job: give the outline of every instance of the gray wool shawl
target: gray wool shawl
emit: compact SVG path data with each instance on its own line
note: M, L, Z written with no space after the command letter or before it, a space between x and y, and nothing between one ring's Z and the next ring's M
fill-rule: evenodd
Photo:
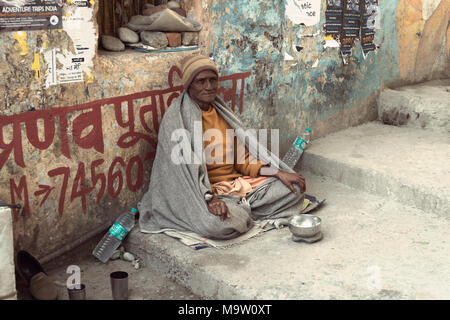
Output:
M220 218L210 213L207 207L207 203L213 195L208 177L203 147L202 112L198 104L191 99L188 93L183 92L171 105L165 113L160 125L156 155L153 164L149 188L138 204L140 215L139 224L141 232L152 233L168 230L190 231L201 234ZM257 138L245 129L241 121L220 97L216 97L213 106L217 111L235 131L235 135L245 146L255 158L269 164L273 167L288 172L295 172L277 157L257 142ZM177 164L172 161L172 153L175 148L180 149L179 139L172 139L173 132L183 129L191 135L184 140L189 147L182 150L183 157L192 158L190 162ZM230 202L225 202L231 211L237 211L242 210L248 213L250 209L248 203L241 201L234 196L229 196L235 207L230 208ZM242 233L249 227L235 225L230 227L237 229ZM268 178L263 184L271 182L274 178ZM201 135L194 135L194 130L200 131ZM248 221L241 221L242 224L248 224ZM234 223L226 221L234 219L227 219L224 223Z

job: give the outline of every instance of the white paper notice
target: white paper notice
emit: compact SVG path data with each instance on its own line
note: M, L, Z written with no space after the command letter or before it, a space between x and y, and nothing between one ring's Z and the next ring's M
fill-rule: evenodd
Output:
M46 82L47 88L52 85L64 83L77 82L81 82L85 81L84 77L84 73L90 74L93 66L93 59L95 55L96 32L94 24L92 20L93 13L93 9L86 6L80 7L75 6L73 11L63 16L63 29L71 39L74 48L74 52L66 50L54 49L45 53L45 60L47 61L48 71Z
M319 22L321 13L320 10L321 0L286 0L285 12L287 17L295 24L300 24L302 23L307 26L311 26L316 24Z
M58 70L58 83L79 82L83 81L83 72L89 72L89 68L93 66L92 60L95 54L95 28L92 21L93 9L86 7L79 7L69 16L63 16L63 28L68 34L72 40L76 54L67 53L56 56L58 59L64 66L62 70Z

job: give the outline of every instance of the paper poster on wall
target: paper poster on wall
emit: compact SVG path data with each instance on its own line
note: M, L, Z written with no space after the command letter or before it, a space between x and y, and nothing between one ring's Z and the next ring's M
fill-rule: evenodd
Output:
M343 0L343 22L341 34L341 51L343 55L350 55L354 44L355 40L359 38L360 34L361 21L360 0Z
M295 24L303 24L306 26L311 26L316 24L319 22L321 13L320 10L321 0L286 0L285 13L288 18Z
M342 26L342 0L327 0L327 7L325 13L325 34L329 38L325 40L334 40L334 41L338 39L340 35Z
M62 25L62 0L0 0L0 31L11 31L37 30L46 29L61 29Z
M373 42L375 35L375 29L380 29L380 18L378 0L327 0L327 7L325 13L326 20L324 28L325 30L325 41L324 48L335 47L340 47L343 56L347 56L351 54L356 41L360 39L364 58L371 51L375 51L377 47Z
M377 8L378 10L378 0L364 0L362 6L361 12L362 16L361 27L361 44L363 51L364 55L368 55L368 52L376 50L376 46L373 42L375 34L376 22L376 18L378 15Z
M90 74L95 54L96 34L95 27L92 20L93 10L89 5L86 5L87 1L78 1L74 3L73 10L63 16L63 29L70 38L73 44L74 52L66 50L62 51L58 49L53 49L45 54L48 68L48 74L46 80L46 86L48 87L52 85L75 82L81 82L85 81L85 74Z
M92 44L88 43L83 35L84 32L82 27L85 22L85 17L75 13L67 17L63 17L64 30L68 33L73 42L75 53L73 54L66 55L65 59L60 58L59 60L63 62L64 68L58 72L59 83L78 82L83 80L82 66L85 61L85 51L87 51Z

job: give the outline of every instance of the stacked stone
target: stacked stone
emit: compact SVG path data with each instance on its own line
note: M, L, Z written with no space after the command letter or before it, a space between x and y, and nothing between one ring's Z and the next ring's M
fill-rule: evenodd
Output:
M106 35L102 36L102 45L106 50L113 51L124 51L126 44L134 44L141 43L156 49L164 49L168 47L191 46L198 45L199 39L199 32L202 27L199 23L186 17L186 11L180 7L179 3L175 1L170 1L165 5L154 6L150 4L144 5L142 15L136 15L131 17L128 24L118 29L118 38Z

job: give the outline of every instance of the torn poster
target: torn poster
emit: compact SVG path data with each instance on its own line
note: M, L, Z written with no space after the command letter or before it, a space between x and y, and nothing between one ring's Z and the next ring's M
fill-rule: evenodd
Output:
M326 17L325 26L325 33L328 38L331 37L335 40L339 39L341 31L342 25L342 0L327 0L327 7L325 13L325 19Z
M318 23L320 19L320 10L321 0L286 0L285 13L288 18L295 24L303 24L306 26L310 26L314 25Z
M361 21L360 0L343 0L343 23L341 33L341 51L343 55L350 55L354 44L355 40L359 38L360 34Z
M53 29L61 29L62 25L61 15L62 17L62 0L0 0L0 31L23 31L30 30Z
M325 30L325 43L324 48L333 47L337 47L337 43L341 47L341 51L344 56L350 55L355 41L360 39L364 57L371 51L375 50L376 46L373 42L375 34L375 29L380 29L380 16L378 4L378 0L327 0L327 7L325 13L326 20L324 28Z
M375 34L376 20L377 11L378 5L378 0L363 0L363 2L361 5L361 14L362 18L361 25L361 46L365 57L370 51L375 51L376 47L373 42Z
M70 51L66 49L62 50L58 48L49 50L44 54L48 69L46 80L46 87L58 84L77 82L89 81L92 76L93 60L95 56L96 40L96 29L92 18L94 10L90 6L88 1L77 1L63 17L63 29L71 39L75 51Z
M294 60L294 58L286 52L284 52L284 61L290 61Z

